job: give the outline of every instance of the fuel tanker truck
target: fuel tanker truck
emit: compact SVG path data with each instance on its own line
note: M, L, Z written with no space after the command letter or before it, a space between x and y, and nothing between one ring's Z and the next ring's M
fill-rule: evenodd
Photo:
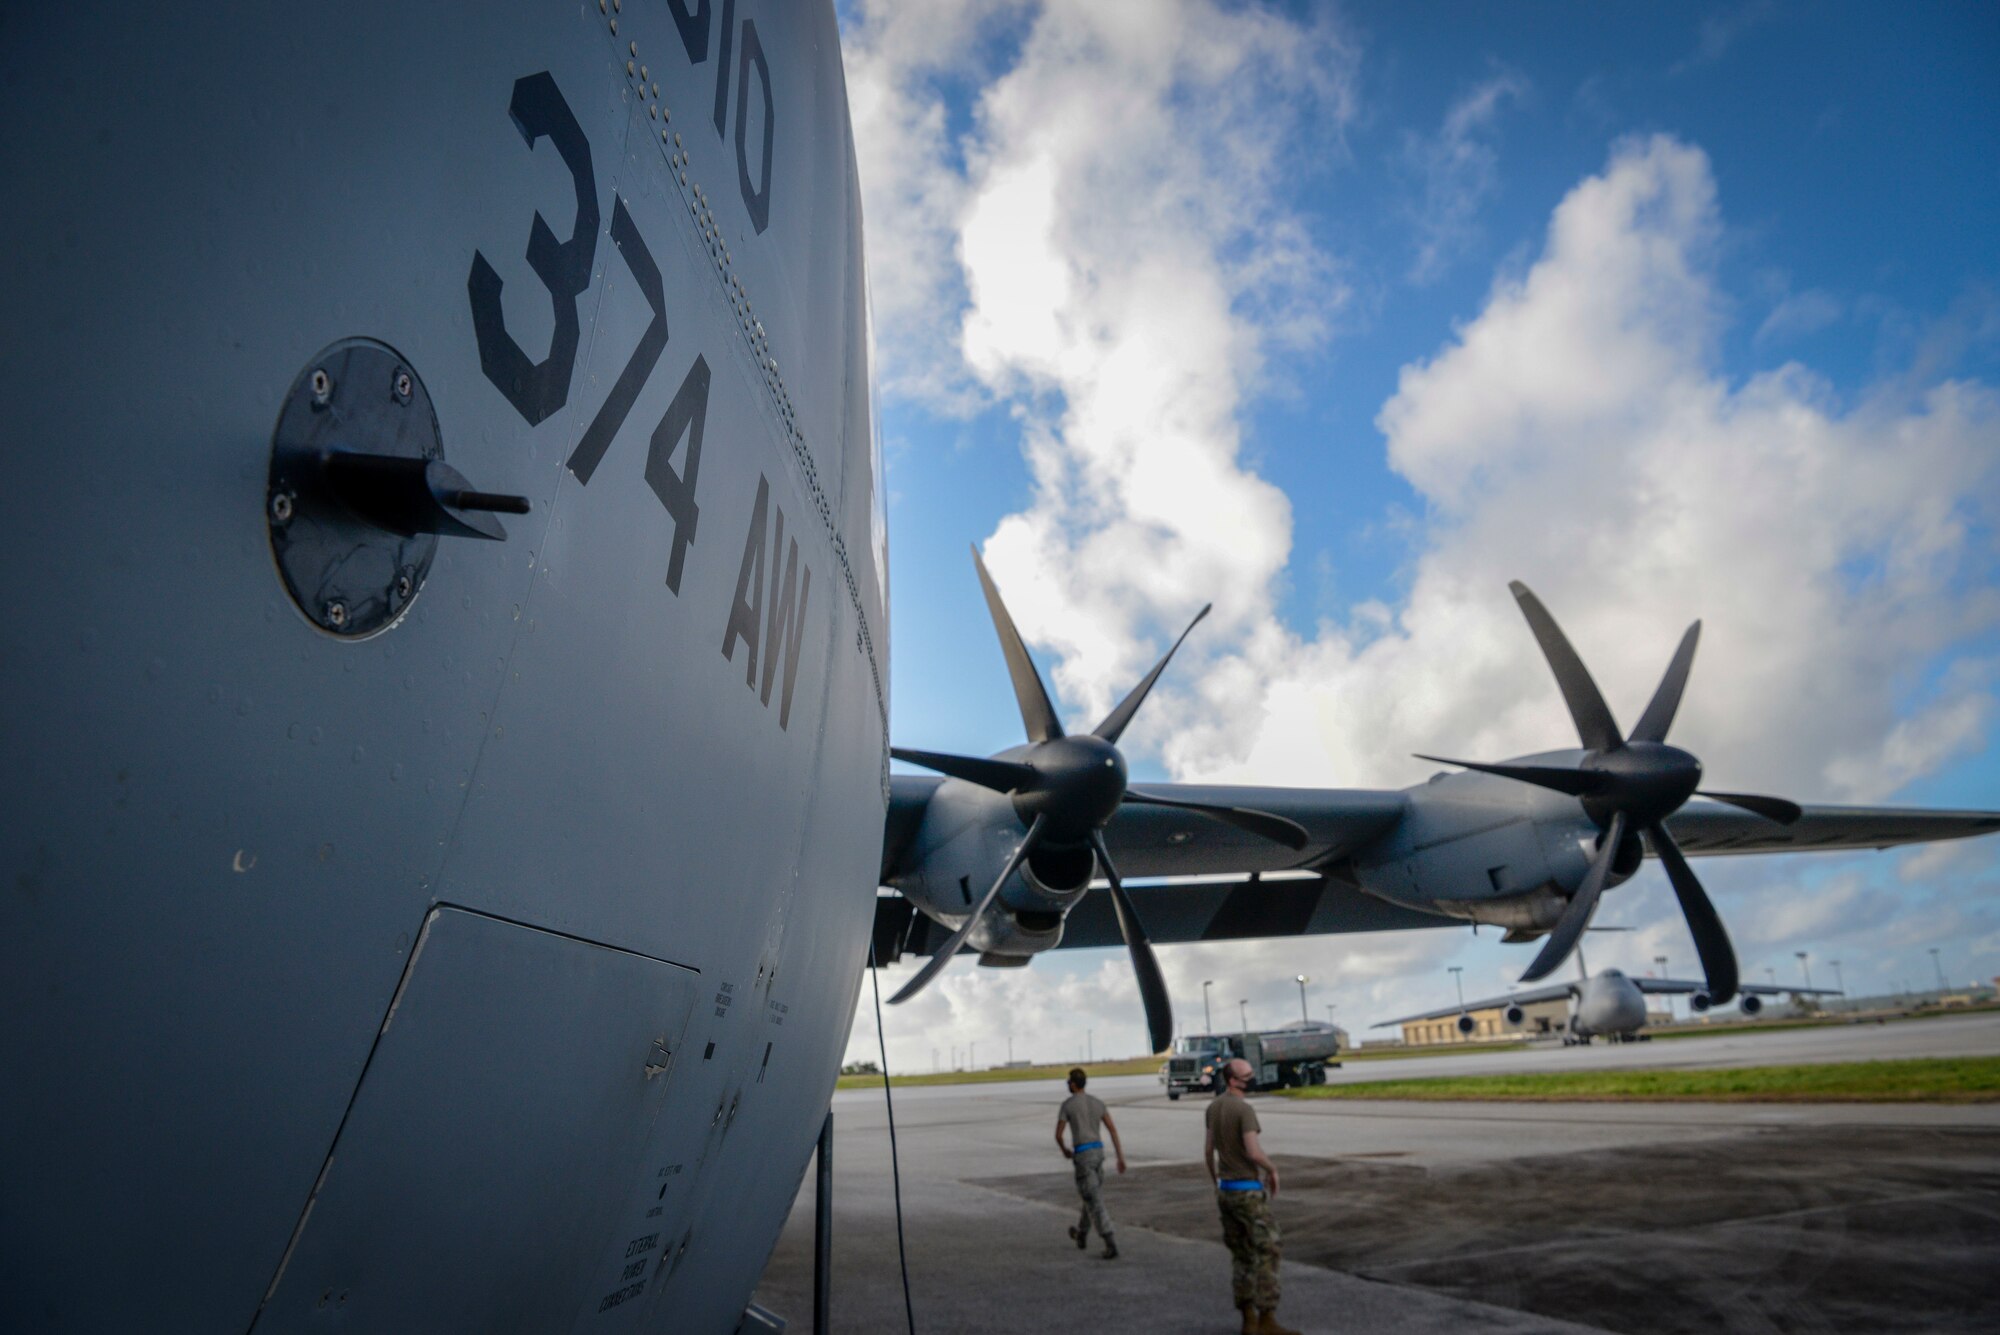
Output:
M1177 1100L1186 1092L1216 1093L1222 1088L1221 1066L1238 1056L1250 1062L1254 1076L1251 1089L1260 1090L1324 1084L1327 1069L1340 1066L1338 1032L1330 1023L1308 1022L1270 1031L1184 1036L1175 1043L1163 1076L1169 1098Z

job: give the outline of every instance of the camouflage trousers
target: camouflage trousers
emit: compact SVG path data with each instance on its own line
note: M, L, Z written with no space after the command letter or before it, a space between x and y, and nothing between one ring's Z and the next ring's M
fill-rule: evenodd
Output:
M1082 1203L1078 1227L1080 1233L1087 1234L1094 1225L1100 1235L1108 1238L1113 1231L1113 1223L1102 1198L1104 1151L1100 1148L1081 1151L1074 1154L1073 1159L1076 1187Z
M1247 1303L1266 1310L1276 1309L1279 1302L1280 1233L1264 1190L1248 1191L1218 1191L1217 1196L1225 1243L1232 1258L1232 1288L1234 1301L1239 1307Z

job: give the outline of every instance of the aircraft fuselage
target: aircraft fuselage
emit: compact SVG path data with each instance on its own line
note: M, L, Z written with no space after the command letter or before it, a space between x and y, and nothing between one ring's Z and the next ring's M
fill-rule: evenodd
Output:
M0 841L0 993L8 1044L0 1111L0 1326L26 1330L288 1330L322 1316L377 1330L733 1329L791 1204L832 1092L864 962L886 797L886 571L869 400L860 207L832 7L729 2L711 6L345 4L306 15L268 7L103 16L56 6L9 15L1 92L11 204L0 216L9 479L0 539L15 589L0 635L10 799ZM443 528L382 538L353 495L273 466L274 423L291 421L328 451L444 461L471 489L525 500L497 542Z

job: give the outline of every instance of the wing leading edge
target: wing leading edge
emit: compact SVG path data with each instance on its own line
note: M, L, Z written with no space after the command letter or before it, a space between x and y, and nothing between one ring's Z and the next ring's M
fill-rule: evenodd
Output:
M1501 996L1484 998L1467 1002L1463 1006L1453 1005L1420 1014L1406 1016L1373 1024L1370 1028L1384 1028L1409 1023L1453 1017L1460 1014L1512 1005L1526 1005L1565 999L1576 993L1578 984L1570 982L1519 991Z
M2000 812L1933 809L1844 806L1805 806L1798 822L1783 826L1745 810L1698 800L1685 806L1667 820L1667 828L1685 855L1698 856L1888 848L1902 845L1972 837L2000 830Z
M1644 994L1686 995L1706 992L1706 982L1636 976L1629 978ZM1740 983L1737 989L1739 993L1763 996L1802 995L1839 996L1844 994L1835 989L1813 988L1801 986L1767 985Z

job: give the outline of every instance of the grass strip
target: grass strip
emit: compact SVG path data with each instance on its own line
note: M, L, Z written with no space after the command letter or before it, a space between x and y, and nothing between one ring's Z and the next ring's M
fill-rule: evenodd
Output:
M1157 1073L1164 1058L1155 1056L1115 1062L1088 1062L903 1075L892 1075L890 1084L895 1087L1038 1081L1049 1081L1060 1085L1074 1066L1081 1065L1092 1077ZM877 1073L839 1076L838 1089L881 1087L881 1076Z
M1076 1063L1056 1064L891 1076L891 1086L922 1086L1050 1080L1060 1083ZM1412 1058L1517 1051L1530 1046L1525 1040L1437 1047L1364 1051L1344 1050L1337 1059L1343 1062L1391 1061ZM1092 1076L1156 1075L1166 1058L1158 1055L1115 1062L1081 1063ZM844 1089L880 1086L880 1074L842 1074L836 1088Z
M1343 1083L1286 1092L1286 1097L1391 1100L1482 1101L1938 1102L1961 1103L2000 1101L2000 1057L1936 1058L1698 1070L1652 1070L1468 1076Z
M1710 1024L1687 1023L1668 1028L1650 1028L1646 1031L1652 1040L1671 1040L1723 1036L1733 1034L1753 1034L1815 1028L1839 1027L1859 1022L1842 1018L1807 1018L1760 1021L1723 1020Z
M1374 1049L1344 1049L1337 1059L1344 1062L1392 1061L1419 1058L1478 1055L1525 1050L1531 1045L1526 1039L1518 1040L1471 1042L1425 1046L1389 1047Z

